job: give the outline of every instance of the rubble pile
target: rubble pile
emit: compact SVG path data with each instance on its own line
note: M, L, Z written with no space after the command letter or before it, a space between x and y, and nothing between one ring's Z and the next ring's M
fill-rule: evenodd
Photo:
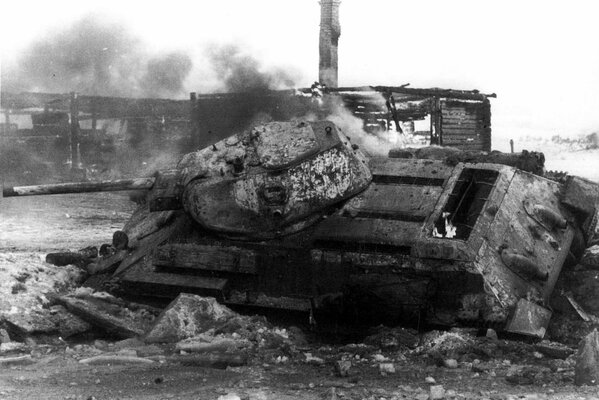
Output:
M35 332L27 332L30 336L13 337L9 330L0 330L0 366L18 367L50 362L78 363L82 368L151 368L172 366L197 367L242 372L250 376L273 372L290 374L302 372L312 377L313 383L289 383L289 390L311 393L334 393L337 398L384 398L389 399L416 398L420 399L513 398L517 397L493 397L493 393L502 393L514 389L523 391L530 385L553 387L576 384L594 384L594 379L582 378L581 358L596 368L597 334L587 339L578 352L572 347L548 341L533 343L501 339L490 329L485 336L477 336L477 330L463 328L422 333L404 328L377 327L362 342L343 345L332 345L308 339L299 328L274 326L263 317L241 315L219 304L215 299L183 293L161 312L115 298L106 294L82 290L55 299L62 304L77 303L79 310L68 306L59 309L63 319L70 309L91 329L101 329L112 335L78 344L66 342L47 344L36 341ZM243 387L223 387L220 396L238 396L246 399L252 389ZM492 386L490 391L461 384L462 378ZM381 383L378 387L364 384L374 379ZM5 318L4 325L16 326L17 322ZM586 376L595 376L586 368Z
M566 181L562 195L564 204L576 211L577 222L582 228L582 233L578 239L579 244L572 249L578 253L573 255L574 261L564 267L561 273L551 300L551 304L554 312L548 331L549 336L555 340L575 346L599 324L599 302L596 295L599 285L599 220L599 184L577 177L569 176Z

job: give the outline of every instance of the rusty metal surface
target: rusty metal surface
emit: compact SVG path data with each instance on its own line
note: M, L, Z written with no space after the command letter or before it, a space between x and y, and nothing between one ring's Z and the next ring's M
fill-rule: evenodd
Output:
M541 301L547 298L552 291L573 238L573 228L569 226L564 229L557 228L549 231L528 214L524 206L525 201L546 206L564 214L566 210L560 210L558 196L560 188L557 183L517 170L488 234L488 248L479 254L479 263L484 274L491 281L496 282L496 286L507 303L514 304L519 298L524 297ZM511 270L501 262L497 263L501 249L507 249L527 257L547 271L549 275L545 282L528 279L516 271Z
M336 243L338 246L344 243L349 247L355 247L367 245L371 245L372 249L371 252L382 251L385 245L399 247L395 250L396 254L402 251L409 254L409 249L416 237L422 222L414 222L391 220L382 220L375 218L357 218L338 216L333 216L328 218L317 226L314 236L316 241L327 241Z
M345 212L351 216L367 215L371 217L378 217L384 219L391 219L423 222L431 213L442 190L442 187L413 185L403 184L388 184L374 183L366 190L350 200L345 208Z
M407 159L380 157L376 157L370 159L368 164L373 176L399 176L436 179L447 180L451 175L453 170L453 166L447 165L444 161L428 159Z
M278 169L287 168L293 164L305 159L319 151L320 147L311 126L305 122L275 122L253 128L251 134L255 139L254 143L259 160L263 167L269 169Z

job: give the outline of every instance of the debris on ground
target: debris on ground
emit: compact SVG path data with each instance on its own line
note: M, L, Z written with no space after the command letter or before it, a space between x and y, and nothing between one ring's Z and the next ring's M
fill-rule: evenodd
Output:
M98 257L98 249L94 246L90 246L85 248L81 249L76 252L66 252L48 253L46 256L45 261L50 264L58 266L75 265L81 267L85 267Z
M596 329L581 341L576 357L575 380L576 385L599 385L599 334Z
M370 330L371 334L363 340L365 344L376 346L386 350L400 350L413 349L418 345L419 339L417 332L414 330L401 327L397 327L391 328L383 326L379 326Z
M101 355L80 360L79 359L79 363L92 365L109 364L151 364L155 362L149 359L141 357L124 355Z
M231 310L217 302L215 298L205 298L195 295L182 293L166 307L156 319L154 324L148 332L145 338L146 342L176 342L202 333L217 327L221 328L225 326L226 322L235 316Z
M48 308L44 308L39 310L33 310L29 313L9 314L4 315L3 321L11 337L14 337L23 340L29 337L34 338L43 335L58 335L63 338L67 338L74 335L83 333L91 329L91 325L82 319L66 310L66 308L60 305L55 305Z
M110 296L100 296L78 297L74 295L58 296L55 301L65 307L71 312L87 322L106 332L121 338L127 338L140 336L144 334L154 319L154 316L149 312L142 310L134 311L114 301L110 301Z

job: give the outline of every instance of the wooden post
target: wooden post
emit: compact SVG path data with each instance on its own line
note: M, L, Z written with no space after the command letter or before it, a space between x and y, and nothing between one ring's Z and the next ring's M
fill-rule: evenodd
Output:
M483 131L484 135L483 136L484 144L483 151L491 151L492 144L491 119L491 105L489 99L485 98L482 103L483 121L482 119L483 125Z
M2 133L7 136L10 132L10 111L9 109L5 109L4 113L5 119L4 129Z
M430 139L430 145L442 145L441 129L441 109L440 100L437 96L431 98L431 115L430 132L431 130Z
M70 117L71 121L70 126L70 139L71 165L71 169L75 169L79 167L80 162L79 157L79 130L78 107L78 94L75 92L71 92L70 111L71 116Z
M514 143L513 139L510 139L510 143L511 153L514 153Z
M94 99L92 99L91 104L91 125L92 133L95 133L95 131L97 127L97 117L96 104L96 100Z
M199 117L197 97L196 92L190 92L190 118L191 130L190 134L192 143L194 148L198 148L200 143L199 130Z

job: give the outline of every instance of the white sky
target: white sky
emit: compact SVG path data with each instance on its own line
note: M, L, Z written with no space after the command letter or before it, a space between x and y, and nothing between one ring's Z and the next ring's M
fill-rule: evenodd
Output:
M599 10L591 0L550 1L514 0L491 1L471 0L343 0L340 8L342 33L339 44L339 83L343 86L374 84L397 85L410 82L412 87L437 87L480 90L487 93L496 92L499 97L492 101L494 135L507 137L523 135L586 134L599 130ZM90 13L98 13L124 24L153 50L185 50L190 53L196 66L189 81L200 83L187 91L202 90L202 50L210 43L238 43L266 65L289 68L301 73L300 86L308 86L317 79L318 55L319 4L317 0L126 1L122 0L22 1L3 4L0 28L0 48L4 62L14 60L29 43L50 30L59 29Z

